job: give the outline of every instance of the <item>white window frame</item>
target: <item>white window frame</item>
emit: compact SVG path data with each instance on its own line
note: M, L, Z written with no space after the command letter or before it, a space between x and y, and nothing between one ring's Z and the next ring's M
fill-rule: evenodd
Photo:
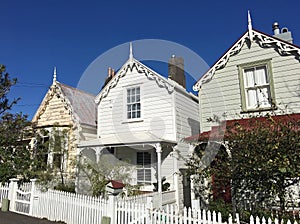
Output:
M142 110L143 106L142 101L142 86L143 85L140 84L136 85L124 86L124 100L123 98L124 106L124 116L123 114L124 119L122 119L126 122L129 122L142 121L142 117L143 115ZM128 90L137 89L139 88L139 100L140 101L128 102ZM137 105L139 104L139 109L135 109L135 112L139 112L139 117L128 117L128 106ZM135 94L135 101L138 94Z
M54 152L52 146L50 145L54 143L49 142L48 162L48 166L49 164L51 168L61 169L65 171L66 173L67 167L67 163L68 155L69 147L68 149L69 141L68 136L66 136L65 142L64 146L67 148L64 148L63 152ZM57 155L59 157L60 161L60 167L55 166L54 161L54 157ZM49 141L55 141L53 138L53 131L52 127L49 131ZM56 127L59 131L63 131L64 129L65 128Z
M137 152L136 153L136 162L137 166L136 170L137 174L136 173L137 184L151 184L152 182L152 158L153 160L151 152L147 151L139 151ZM142 180L141 178L140 180L138 171L144 171ZM144 161L139 162L138 159L139 158L138 154L142 154L142 160ZM145 158L145 154L147 154L149 157L150 161L146 163L145 164L147 158ZM151 179L147 179L146 176L146 172L150 172L150 174L148 174L150 178Z
M266 110L270 110L275 108L275 95L274 91L272 74L271 65L271 60L265 60L261 61L255 62L239 65L239 73L241 93L242 109L245 112L257 111ZM265 77L258 81L258 73L260 68L264 68L265 73ZM251 80L247 79L246 74L246 70L253 70L253 79ZM252 97L256 103L250 103L250 91L252 91Z

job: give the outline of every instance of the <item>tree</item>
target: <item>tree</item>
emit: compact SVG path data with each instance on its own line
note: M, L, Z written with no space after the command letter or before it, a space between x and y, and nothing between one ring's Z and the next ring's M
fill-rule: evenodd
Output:
M17 79L11 79L4 66L0 64L0 182L7 182L10 178L19 176L23 181L32 178L39 178L41 182L46 183L54 182L58 185L59 189L66 189L70 190L65 181L66 172L64 164L67 157L67 151L71 142L68 138L68 132L69 128L64 128L62 131L58 126L58 124L52 128L51 133L46 130L40 130L38 133L33 125L27 120L27 116L21 113L11 114L10 109L18 102L19 98L9 101L8 94L12 86L16 84ZM36 140L34 149L30 148L30 142L34 136ZM48 162L48 158L49 152L52 156L52 160L50 164Z
M252 207L263 207L275 205L279 205L281 211L285 211L287 200L291 192L290 187L300 182L300 124L299 117L291 115L279 116L268 116L250 118L244 125L239 122L227 128L226 142L231 153L232 161L232 174L233 186L235 190L235 196L239 203L240 199L245 197L245 192L247 192L249 202ZM276 198L279 198L279 204L276 199Z
M40 183L46 188L53 187L58 190L70 191L74 192L75 188L69 180L73 178L71 173L67 172L73 169L72 165L76 165L72 161L68 161L68 151L71 150L72 144L70 137L70 127L59 127L59 123L55 123L52 128L44 129L35 129L35 137L36 141L33 154L35 162L35 171Z
M219 147L222 145L226 147L227 154L227 158L221 155L224 151L220 149L213 163L201 170L197 168L201 162L204 151L200 149L200 155L195 155L189 160L187 164L196 181L196 186L199 190L199 194L203 194L207 188L212 188L212 182L204 187L200 184L210 177L217 174L218 179L223 181L213 183L217 189L224 191L224 184L230 183L232 198L232 202L235 208L242 208L246 201L252 209L272 208L274 206L279 206L281 211L285 210L292 186L300 181L300 115L283 115L273 116L267 115L265 116L255 116L250 118L231 121L227 121L226 128L223 139L219 141Z
M50 136L50 148L52 155L52 160L51 168L52 173L53 171L57 173L60 177L60 184L65 187L65 179L64 175L66 174L66 164L68 153L68 148L69 150L68 143L69 145L68 138L68 129L65 129L61 130L57 127L52 127L52 132Z
M17 80L16 78L12 79L11 79L9 74L6 72L6 68L4 65L0 65L0 115L1 115L5 112L11 109L13 105L17 103L17 102L20 98L12 100L12 102L9 101L8 96L7 96L10 91L11 87L16 84Z
M20 113L14 114L10 113L10 109L16 104L19 99L13 99L11 102L8 98L8 94L12 86L16 84L17 79L11 79L9 75L6 71L5 66L0 65L0 181L3 182L8 181L9 178L15 177L18 175L24 179L28 179L32 177L30 171L31 163L30 152L28 148L29 139L31 133L29 128L30 124L27 119L27 116Z
M78 164L80 171L84 173L91 185L91 189L93 196L105 196L106 190L105 188L107 183L111 180L121 180L125 185L129 195L133 194L138 191L138 186L130 186L129 183L131 179L131 175L133 170L133 168L130 164L125 161L120 161L106 149L104 149L98 161L96 162L86 157L82 158L80 163Z

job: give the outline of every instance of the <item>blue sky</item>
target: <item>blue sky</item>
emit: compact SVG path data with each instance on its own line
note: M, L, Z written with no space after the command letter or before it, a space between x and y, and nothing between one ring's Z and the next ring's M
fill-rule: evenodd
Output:
M19 82L12 90L10 96L23 98L14 108L12 112L24 112L31 119L52 82L53 66L57 66L58 80L63 83L76 87L81 77L92 62L99 56L113 48L128 42L146 39L157 39L170 41L184 46L198 54L210 67L247 29L247 9L251 12L253 28L272 35L272 25L274 21L278 21L281 27L287 27L291 31L296 45L300 45L300 23L297 18L300 5L299 0L264 0L188 1L167 0L159 1L155 0L149 1L111 1L93 0L89 1L65 0L18 0L2 0L0 5L1 9L0 18L1 24L0 47L0 64L6 65L8 73L17 78ZM115 59L125 63L126 55L121 57L117 54ZM200 68L198 73L193 75L197 80L204 72ZM99 69L99 76L106 77L105 73ZM159 73L166 74L167 68L158 67L163 69ZM103 83L96 83L100 89ZM190 80L189 85L194 83Z

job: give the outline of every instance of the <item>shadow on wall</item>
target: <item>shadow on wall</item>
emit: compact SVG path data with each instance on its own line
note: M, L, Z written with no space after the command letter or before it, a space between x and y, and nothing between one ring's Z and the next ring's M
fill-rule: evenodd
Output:
M192 136L200 133L200 122L191 118L188 118L188 123L191 129L191 134Z

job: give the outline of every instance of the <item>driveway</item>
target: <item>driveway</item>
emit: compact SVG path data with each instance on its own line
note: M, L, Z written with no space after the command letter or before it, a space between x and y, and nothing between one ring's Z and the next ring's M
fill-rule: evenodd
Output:
M28 216L10 212L4 212L0 211L0 223L3 224L55 224L62 224L62 222L53 222L43 219L35 218Z

